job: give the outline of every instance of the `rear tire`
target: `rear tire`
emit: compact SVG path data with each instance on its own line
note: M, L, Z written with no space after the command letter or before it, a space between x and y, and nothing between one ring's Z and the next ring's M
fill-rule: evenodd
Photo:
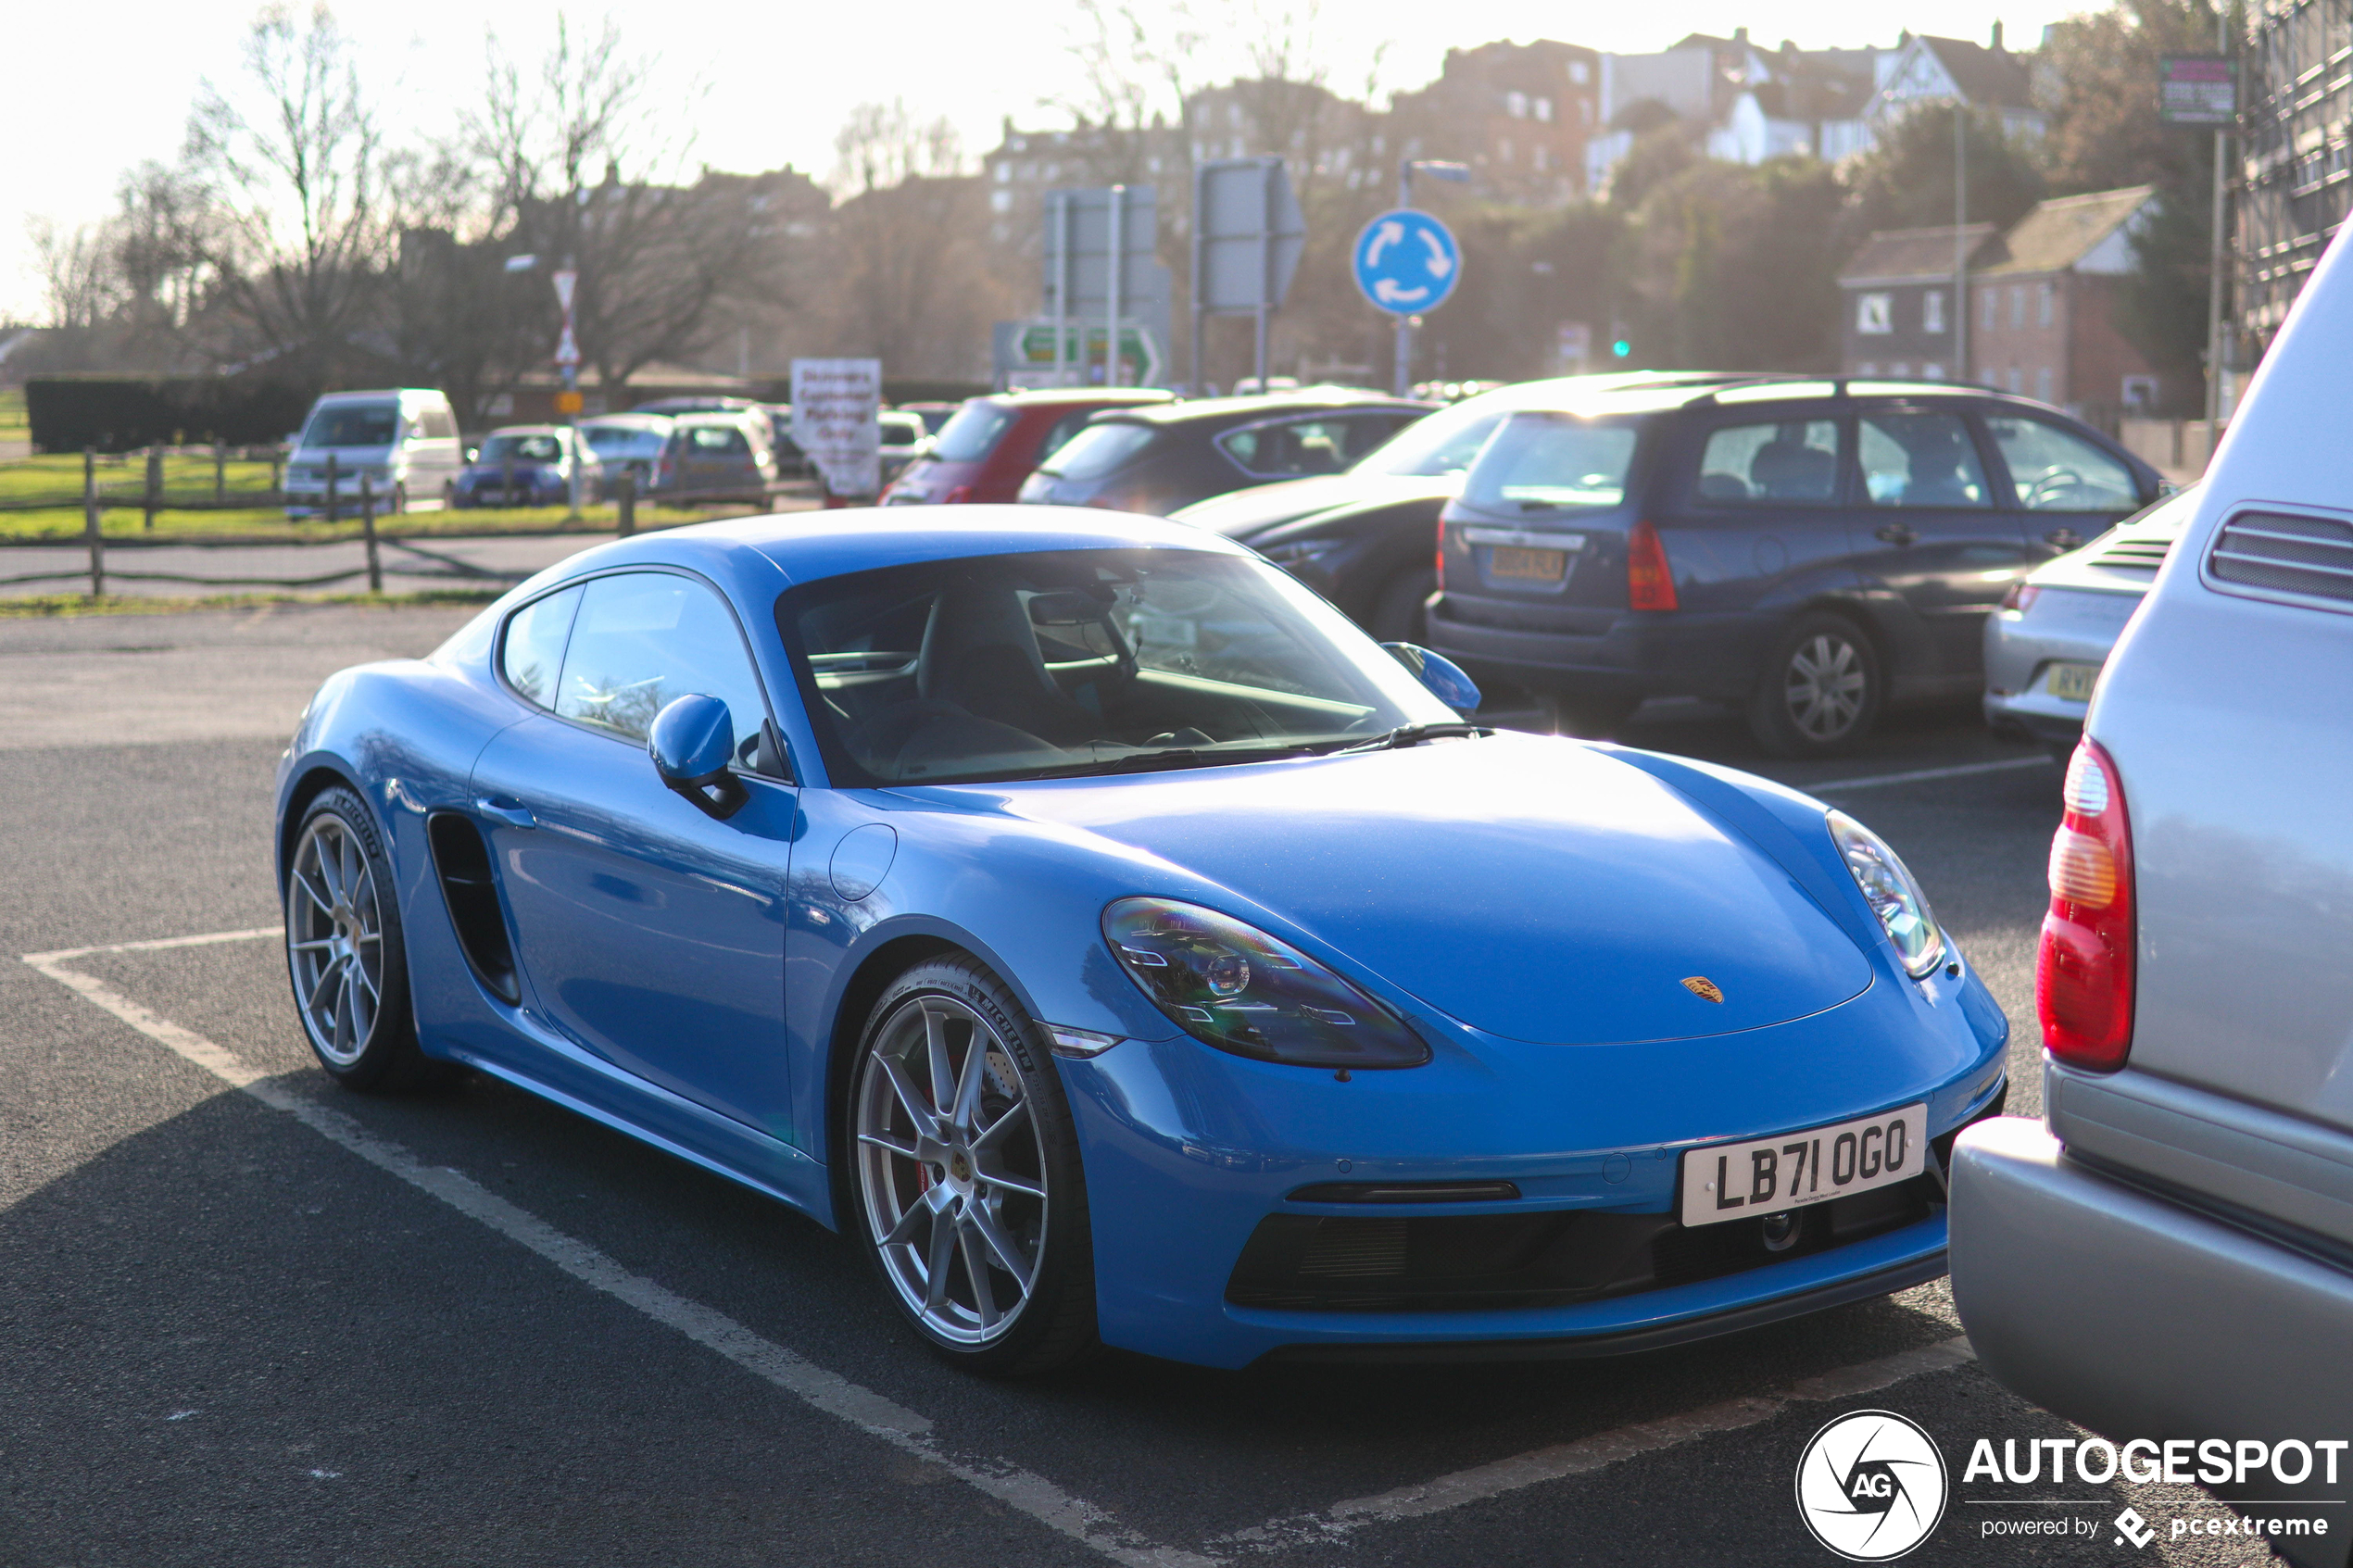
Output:
M1070 1365L1098 1350L1089 1215L1076 1132L1050 1053L1012 993L976 960L953 954L919 963L888 986L871 1012L850 1075L842 1159L854 1230L898 1307L932 1350L952 1364L985 1376L1027 1375Z
M1790 759L1834 756L1850 749L1874 728L1884 700L1884 677L1879 655L1871 641L1853 621L1831 612L1813 612L1798 618L1775 643L1747 711L1748 724L1756 742L1772 756Z
M343 1086L364 1093L436 1087L456 1080L461 1069L423 1055L414 1029L395 879L371 812L354 791L340 785L323 791L306 809L296 834L285 890L285 948L298 1020L321 1066Z

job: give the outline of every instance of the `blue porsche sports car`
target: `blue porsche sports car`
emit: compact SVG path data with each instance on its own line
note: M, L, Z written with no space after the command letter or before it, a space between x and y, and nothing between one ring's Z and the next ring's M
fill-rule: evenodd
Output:
M588 549L505 596L429 658L345 671L314 697L281 768L278 847L295 1001L325 1070L354 1089L393 1088L473 1067L737 1180L855 1236L921 1336L961 1364L1006 1373L1061 1364L1100 1344L1229 1368L1265 1356L1591 1355L1691 1340L1913 1285L1944 1270L1944 1160L1957 1129L2000 1106L2007 1022L1892 850L1860 825L1793 791L1716 766L1466 722L1477 692L1436 655L1378 645L1280 570L1206 531L1126 515L1026 507L763 516L668 532Z

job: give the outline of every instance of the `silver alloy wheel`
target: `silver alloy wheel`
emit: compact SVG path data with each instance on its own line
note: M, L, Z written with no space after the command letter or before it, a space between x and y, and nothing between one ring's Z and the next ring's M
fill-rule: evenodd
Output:
M1840 739L1852 729L1862 712L1867 683L1862 653L1850 639L1833 633L1819 633L1801 643L1791 656L1784 674L1784 703L1793 725L1811 741L1825 742Z
M923 995L905 1002L887 1020L864 1064L856 1112L860 1189L870 1233L893 1286L927 1328L943 1341L970 1348L989 1345L1011 1330L1032 1294L1045 1245L1050 1209L1043 1154L1023 1079L1000 1035L970 1009L947 996Z
M377 890L366 851L348 824L330 811L312 820L297 845L288 888L286 931L290 961L302 1018L315 1047L333 1066L347 1068L357 1063L372 1037L379 1017L383 982L383 925Z

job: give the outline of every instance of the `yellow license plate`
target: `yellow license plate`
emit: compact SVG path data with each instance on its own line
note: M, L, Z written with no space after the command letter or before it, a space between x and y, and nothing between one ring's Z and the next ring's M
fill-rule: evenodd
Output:
M1494 577L1528 581L1556 583L1564 581L1567 571L1567 553L1564 551L1510 546L1495 546L1490 558L1490 572Z
M2049 668L2045 687L2051 696L2064 700L2087 701L2091 699L2101 667L2097 665L2070 662L2055 662Z

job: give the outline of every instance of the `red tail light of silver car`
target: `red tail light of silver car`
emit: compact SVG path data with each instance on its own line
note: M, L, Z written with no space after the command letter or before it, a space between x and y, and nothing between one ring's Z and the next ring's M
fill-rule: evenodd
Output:
M2048 868L2051 902L2042 926L2037 968L2037 1006L2045 1047L2061 1063L2095 1072L2122 1068L2131 1047L2133 1022L2135 930L2133 853L2125 797L2114 762L2097 743L2086 737L2072 755L2063 788L2065 817L2053 841Z

